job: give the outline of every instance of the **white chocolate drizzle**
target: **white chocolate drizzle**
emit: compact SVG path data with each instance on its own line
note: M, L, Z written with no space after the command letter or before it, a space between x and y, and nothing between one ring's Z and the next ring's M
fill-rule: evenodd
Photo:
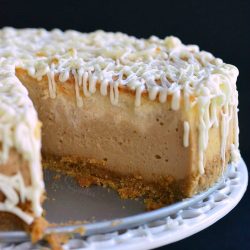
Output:
M83 107L83 99L92 95L98 90L104 96L109 96L111 103L116 106L119 102L119 88L126 88L135 93L135 107L139 107L142 102L142 93L148 95L149 100L158 100L163 105L170 99L170 106L172 110L182 110L186 112L196 107L198 111L198 167L200 174L204 174L204 156L209 140L209 128L220 126L221 134L221 160L225 163L225 158L230 120L234 118L234 142L231 146L232 158L236 160L238 153L238 96L236 85L238 70L235 66L226 64L220 59L205 51L200 51L197 45L184 45L178 38L170 36L163 39L153 36L148 39L140 39L120 33L111 33L100 31L87 34L71 30L63 32L57 29L49 31L42 29L23 29L5 28L0 31L0 58L1 62L0 75L0 140L2 144L0 155L1 162L6 162L9 155L10 148L14 147L29 161L32 178L32 195L26 195L26 186L17 188L23 200L31 200L36 216L42 213L38 197L42 191L42 184L40 164L40 139L35 138L30 131L34 131L34 126L37 122L37 116L26 90L15 76L15 68L21 68L26 70L30 76L40 80L44 77L48 77L48 90L51 98L57 98L56 76L62 84L73 76L75 84L76 103L78 107ZM189 147L190 129L188 119L184 123L183 147ZM13 212L29 223L31 222L17 211L17 207L13 206ZM14 204L14 192L12 189L13 197L8 199ZM5 187L0 186L0 190L11 188ZM4 205L0 202L0 211ZM13 133L12 127L16 128Z
M189 135L190 129L188 121L184 121L183 125L184 131L183 141L183 145L184 147L188 147L189 145Z

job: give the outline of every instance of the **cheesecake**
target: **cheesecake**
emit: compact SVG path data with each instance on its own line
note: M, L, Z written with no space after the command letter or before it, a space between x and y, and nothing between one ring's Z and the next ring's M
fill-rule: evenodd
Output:
M29 228L43 216L42 203L46 195L42 172L44 168L49 168L74 176L81 186L100 185L111 187L117 191L122 198L143 198L148 209L154 209L183 199L205 190L216 182L223 173L229 162L237 162L239 157L238 144L238 96L236 85L238 70L235 66L225 63L208 52L202 51L195 45L185 45L177 37L169 36L163 39L153 36L147 39L141 39L121 33L115 33L100 31L85 33L69 30L64 32L58 29L50 31L42 29L16 29L8 27L0 30L0 216L1 226L7 228Z

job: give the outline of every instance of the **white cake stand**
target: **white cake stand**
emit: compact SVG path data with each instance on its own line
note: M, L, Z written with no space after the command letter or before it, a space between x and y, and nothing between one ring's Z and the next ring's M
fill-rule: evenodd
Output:
M77 249L86 250L106 249L109 250L125 250L132 249L136 250L143 249L151 249L172 243L178 241L194 234L208 227L223 217L229 212L238 204L246 190L248 182L248 175L247 168L242 158L238 165L229 165L228 170L223 179L209 195L194 204L181 209L170 215L144 224L131 229L127 229L119 230L109 233L96 234L92 232L89 236L81 237L76 237L63 246L65 250ZM17 244L11 243L0 243L0 249L5 250L37 250L41 249L41 245L32 246L29 241Z

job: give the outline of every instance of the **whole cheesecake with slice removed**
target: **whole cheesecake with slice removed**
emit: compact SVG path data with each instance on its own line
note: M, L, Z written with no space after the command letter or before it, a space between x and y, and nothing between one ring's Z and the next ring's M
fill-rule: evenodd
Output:
M71 31L64 32L57 30L4 28L0 32L0 215L1 227L14 228L32 225L43 214L42 203L45 192L41 166L52 168L76 176L81 186L88 186L94 184L109 186L117 190L122 198L130 198L143 197L148 208L153 209L189 197L211 186L222 174L229 162L236 162L239 157L238 148L238 97L236 86L238 71L236 67L225 63L208 52L202 51L195 45L185 45L176 37L140 39L120 33L110 33L99 31L87 34Z

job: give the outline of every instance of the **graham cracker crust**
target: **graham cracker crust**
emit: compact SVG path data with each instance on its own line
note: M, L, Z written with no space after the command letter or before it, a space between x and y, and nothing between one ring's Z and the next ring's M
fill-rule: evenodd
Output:
M23 230L27 231L28 229L28 227L26 223L25 223L19 218L15 215L7 212L0 212L0 231L12 231Z

